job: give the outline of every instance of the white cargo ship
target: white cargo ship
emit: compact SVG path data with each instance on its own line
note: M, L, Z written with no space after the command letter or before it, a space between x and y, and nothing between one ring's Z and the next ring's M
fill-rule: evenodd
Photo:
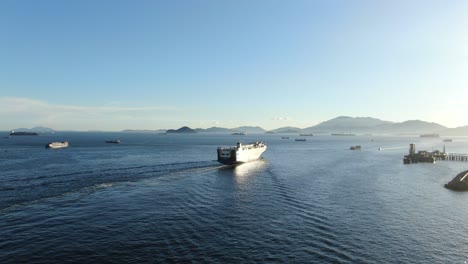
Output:
M46 145L46 148L65 148L69 146L69 142L65 141L63 142L51 142Z
M256 143L242 145L244 144L239 143L235 146L227 148L220 147L219 146L217 150L218 160L221 163L229 165L248 162L259 159L261 157L262 153L266 151L267 147L265 143L261 142L254 142Z

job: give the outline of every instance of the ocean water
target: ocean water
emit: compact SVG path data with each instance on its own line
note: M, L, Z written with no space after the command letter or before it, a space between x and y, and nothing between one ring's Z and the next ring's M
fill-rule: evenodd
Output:
M128 133L58 133L31 137L0 138L0 263L285 263L466 263L468 259L468 193L447 190L442 186L468 167L468 162L441 161L434 164L402 164L402 157L407 153L409 143L415 142L418 149L442 149L442 139L410 137L358 136L352 137L320 136L308 137L306 142L295 142L292 135L289 140L274 134L238 136L221 134L169 135ZM233 146L238 140L245 142L260 140L267 142L268 148L261 160L233 167L215 162L217 146ZM468 138L454 138L453 142L445 143L448 152L468 153ZM46 142L69 140L71 147L64 149L44 149ZM105 139L122 139L122 144L104 144ZM362 145L361 151L348 150L351 145Z

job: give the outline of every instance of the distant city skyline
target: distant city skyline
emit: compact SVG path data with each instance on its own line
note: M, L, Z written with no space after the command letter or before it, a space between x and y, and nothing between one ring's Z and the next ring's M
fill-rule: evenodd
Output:
M418 119L451 127L468 126L468 73L468 1L295 1L291 2L277 1L82 1L72 2L46 0L42 1L0 1L0 131L22 127L44 126L59 130L93 130L116 131L126 129L164 129L188 126L193 128L255 126L271 129L287 126L308 127L338 116L371 117L394 122Z

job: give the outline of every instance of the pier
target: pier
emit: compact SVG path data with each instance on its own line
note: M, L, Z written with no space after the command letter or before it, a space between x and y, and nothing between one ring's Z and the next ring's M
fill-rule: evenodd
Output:
M447 153L445 150L445 145L443 151L436 150L431 152L423 150L416 152L416 147L414 143L410 143L409 154L405 156L403 160L404 164L409 164L413 163L426 162L433 163L437 160L454 161L461 161L468 162L468 154L452 153Z
M468 162L468 154L451 153L448 153L445 160L454 161L459 161Z

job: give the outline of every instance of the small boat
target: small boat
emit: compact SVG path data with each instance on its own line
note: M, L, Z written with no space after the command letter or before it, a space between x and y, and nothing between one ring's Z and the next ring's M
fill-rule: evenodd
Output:
M119 144L122 142L119 140L108 140L104 142L107 143Z
M444 139L443 142L452 142L454 140L450 139Z
M295 141L306 141L306 139L304 138L296 138Z
M303 133L299 134L299 136L313 136L313 134L311 133Z
M232 135L247 135L247 133L243 132L234 132L236 133L232 133Z
M49 148L64 148L69 147L69 142L65 141L63 142L50 142L44 147Z
M362 147L359 145L355 145L357 146L352 146L351 145L350 150L361 150Z
M289 137L287 137L283 136L282 139L289 139Z

